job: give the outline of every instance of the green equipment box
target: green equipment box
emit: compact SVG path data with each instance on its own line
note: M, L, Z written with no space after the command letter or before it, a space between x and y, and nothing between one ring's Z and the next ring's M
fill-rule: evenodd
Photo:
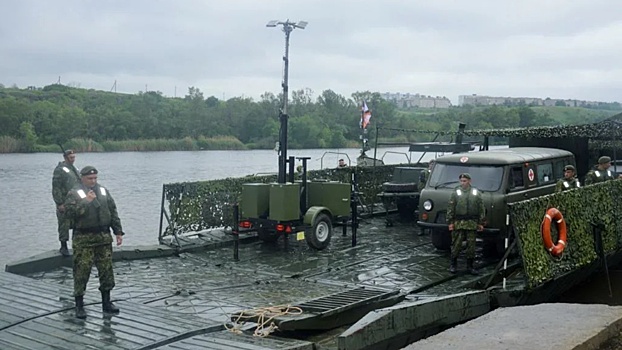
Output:
M269 220L286 221L299 220L301 215L300 210L300 183L285 183L283 184L270 184L269 195L269 208L270 206Z
M270 184L260 183L245 183L242 187L240 210L240 214L242 218L266 218L269 212L269 206Z
M323 206L329 208L334 216L350 216L350 206L351 186L349 183L335 182L310 182L307 184L308 202L308 206Z

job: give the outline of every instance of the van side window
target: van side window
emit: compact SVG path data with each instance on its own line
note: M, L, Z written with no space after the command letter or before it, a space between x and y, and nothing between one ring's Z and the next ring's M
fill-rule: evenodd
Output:
M538 164L537 167L537 171L538 183L539 185L549 183L554 181L555 179L553 175L553 167L551 163L546 163L542 164Z
M511 175L510 182L510 188L523 187L524 185L523 172L523 168L521 167L512 167L511 170L510 177Z

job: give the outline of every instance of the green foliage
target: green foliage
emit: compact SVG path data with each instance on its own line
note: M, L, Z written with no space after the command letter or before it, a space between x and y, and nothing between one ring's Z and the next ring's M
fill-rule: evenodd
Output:
M34 129L34 127L31 123L27 122L22 122L19 129L19 133L23 141L23 145L24 151L29 152L33 152L36 148L38 138Z
M20 128L23 122L30 123L36 136L36 147L26 146L27 151L46 149L43 145L66 143L72 139L86 139L103 146L106 151L135 150L239 149L250 148L273 148L278 136L280 126L278 115L282 98L271 93L264 93L259 101L237 97L224 101L212 96L206 98L198 88L190 87L185 98L168 98L156 91L140 92L134 95L82 89L55 84L39 89L0 88L0 136L9 136L27 144L34 139L26 140ZM420 109L400 110L391 102L384 100L379 93L367 91L353 93L350 99L327 89L315 98L310 88L292 91L289 107L289 147L304 148L359 146L361 102L364 98L373 113L368 135L372 145L377 126L399 129L431 130L444 132L456 129L457 122L466 122L469 130L542 126L564 123L582 123L600 120L614 112L608 110L568 107L516 107L496 106L480 107L468 106L445 109ZM404 136L399 131L384 131L379 137L388 140L403 140L407 142L430 141L435 134L412 133ZM490 142L500 142L498 137Z
M514 231L517 235L528 287L535 288L564 274L591 263L598 257L595 248L592 223L605 225L602 234L605 253L610 253L622 247L622 237L621 228L619 223L622 218L622 208L616 199L622 194L622 181L615 180L597 184L570 191L566 191L512 204L509 209ZM563 214L567 227L567 245L561 258L553 257L544 247L540 227L547 209L552 207L559 209ZM557 242L557 235L556 230L552 230L553 242Z

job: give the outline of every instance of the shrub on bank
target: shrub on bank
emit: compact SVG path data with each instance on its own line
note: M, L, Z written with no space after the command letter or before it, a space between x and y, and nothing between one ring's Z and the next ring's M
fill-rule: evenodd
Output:
M199 136L197 140L197 146L202 150L244 150L248 148L240 141L236 138L232 136L218 136L207 138L203 136Z
M23 150L22 141L9 136L0 136L0 153L16 153L23 152Z

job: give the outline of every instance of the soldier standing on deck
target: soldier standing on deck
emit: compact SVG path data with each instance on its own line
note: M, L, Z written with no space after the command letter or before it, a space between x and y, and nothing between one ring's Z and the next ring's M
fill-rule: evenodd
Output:
M466 257L467 259L467 268L471 274L476 275L480 272L474 266L476 238L476 231L483 231L483 226L485 222L485 210L481 193L476 189L471 186L471 176L467 173L463 173L459 175L460 185L453 192L448 203L447 212L447 220L452 238L450 273L456 273L458 256L462 248L462 243L465 237L467 241Z
M73 267L75 310L76 317L83 319L87 317L84 308L83 297L93 264L95 264L98 270L103 312L108 313L118 313L119 309L111 302L110 293L115 285L112 262L112 237L110 233L111 227L116 239L117 246L122 244L124 234L122 228L116 205L108 190L96 183L98 171L93 166L85 166L81 171L81 182L69 192L65 204L67 214L74 220L74 228L72 242L74 251L73 258Z
M588 185L614 179L614 173L609 169L611 166L611 158L607 156L603 156L598 159L598 164L595 169L590 170L586 175L585 180L585 185Z
M576 168L572 165L566 165L564 168L564 178L559 180L556 185L556 192L560 192L571 189L580 188L580 183L576 176Z
M68 193L80 179L79 173L74 164L76 157L75 151L69 149L63 152L64 161L58 163L53 173L52 184L52 191L53 199L56 205L56 213L58 224L58 228L59 240L61 244L60 253L64 256L70 256L67 244L69 237L69 230L71 225L70 221L65 214L65 208L64 203Z

